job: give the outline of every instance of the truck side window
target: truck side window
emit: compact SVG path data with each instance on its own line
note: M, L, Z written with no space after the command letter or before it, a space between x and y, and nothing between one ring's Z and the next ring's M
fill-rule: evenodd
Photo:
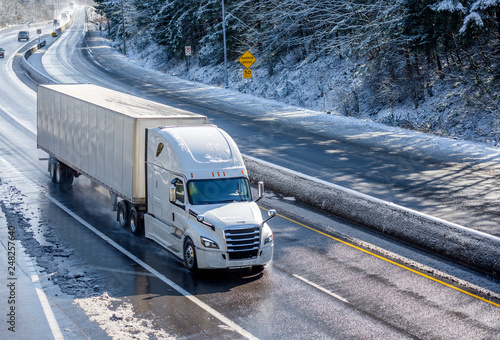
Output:
M156 157L158 157L163 150L164 146L164 144L163 143L159 143L157 149L156 153Z
M179 179L177 179L176 183L175 181L176 193L176 199L181 202L184 203L185 201L184 197L185 197L184 187L183 185L183 181Z

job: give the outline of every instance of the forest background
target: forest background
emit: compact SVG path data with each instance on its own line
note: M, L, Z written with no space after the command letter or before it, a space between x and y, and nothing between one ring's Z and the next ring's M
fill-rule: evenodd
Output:
M270 0L224 0L225 10L229 88L325 113L344 115L441 135L477 141L500 147L500 0ZM143 65L169 74L218 86L224 86L223 20L221 0L95 0L95 21L122 52L125 44L128 56ZM51 7L41 0L2 0L0 11L0 26L20 24L52 16ZM256 58L251 81L242 77L243 67L237 60L248 49ZM192 56L186 56L185 46L191 46Z

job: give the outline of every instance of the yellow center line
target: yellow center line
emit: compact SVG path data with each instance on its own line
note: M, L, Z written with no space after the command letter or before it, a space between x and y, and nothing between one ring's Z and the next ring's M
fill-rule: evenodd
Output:
M284 219L308 229L327 237L348 246L358 250L382 260L404 269L421 276L438 283L470 296L488 303L497 307L500 307L500 304L491 301L457 287L425 274L401 264L357 246L348 242L347 242L311 227L299 222L282 215L276 214L278 216ZM267 209L260 207L263 209L267 211Z

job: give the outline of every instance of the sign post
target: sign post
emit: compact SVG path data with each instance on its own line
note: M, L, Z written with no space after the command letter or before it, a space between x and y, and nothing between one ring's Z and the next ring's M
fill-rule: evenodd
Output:
M38 39L40 44L42 31L41 29L37 29L36 33L38 34Z
M252 70L248 68L250 68L256 60L256 59L248 50L237 60L247 69L243 70L243 77L246 79L252 78Z
M189 71L190 63L190 57L192 53L191 46L185 46L185 54L188 58L188 65L187 67Z

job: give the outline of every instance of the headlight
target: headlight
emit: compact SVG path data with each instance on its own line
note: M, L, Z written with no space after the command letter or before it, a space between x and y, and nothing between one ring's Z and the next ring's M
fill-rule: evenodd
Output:
M202 236L201 235L200 240L201 242L204 247L208 248L219 249L218 244L213 241L212 240Z
M265 245L269 243L272 243L273 241L273 236L272 232L265 238L264 242L264 246Z

